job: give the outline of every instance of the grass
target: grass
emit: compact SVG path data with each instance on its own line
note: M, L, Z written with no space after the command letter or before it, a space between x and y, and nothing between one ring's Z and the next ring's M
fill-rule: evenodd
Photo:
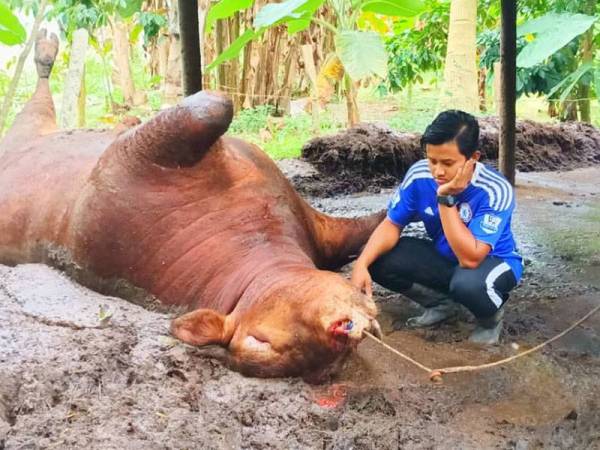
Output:
M320 112L318 127L314 127L312 116L306 112L295 116L273 117L271 108L267 106L241 111L237 114L230 128L230 134L257 144L275 159L298 157L303 145L314 136L331 134L345 129L346 115L344 100L329 105L326 110ZM91 48L86 63L86 127L112 127L124 114L135 115L143 120L155 114L162 106L161 94L159 90L160 80L152 77L146 72L143 60L139 52L134 55L132 65L135 87L146 94L146 104L127 111L122 109L112 112L107 87L107 78L112 74L104 72L113 65L108 54L106 65ZM438 102L440 87L426 83L400 93L380 97L373 86L360 89L358 99L362 122L382 123L399 132L422 132L439 111ZM543 122L553 121L547 115L547 104L542 97L521 97L517 103L517 116ZM12 122L16 113L28 99L35 88L36 76L32 66L22 76L8 123ZM61 52L51 78L51 86L59 118L63 84L68 64L65 52ZM4 95L10 79L6 74L10 70L0 71L0 96ZM596 126L600 126L600 102L592 101L592 117ZM123 97L118 88L113 88L111 93L112 99L116 104L122 103ZM488 113L480 115L493 114L492 92L488 92Z

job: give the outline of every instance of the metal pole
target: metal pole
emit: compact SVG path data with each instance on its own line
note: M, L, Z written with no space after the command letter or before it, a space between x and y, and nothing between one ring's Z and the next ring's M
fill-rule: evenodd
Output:
M198 12L198 0L178 0L178 5L179 23L181 43L183 88L184 86L184 95L188 96L202 90L202 78L200 48Z
M515 157L516 135L516 22L517 0L501 0L501 94L502 100L499 106L500 123L499 144L499 169L511 184L515 184Z

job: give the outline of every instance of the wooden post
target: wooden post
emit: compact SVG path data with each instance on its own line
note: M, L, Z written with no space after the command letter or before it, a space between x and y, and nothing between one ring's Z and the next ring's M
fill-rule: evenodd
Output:
M499 112L500 118L499 149L499 169L511 184L515 183L516 108L516 22L517 0L501 0L501 93L502 99Z
M202 75L200 53L199 22L198 21L198 0L178 0L178 5L179 23L181 42L182 66L184 94L186 96L192 95L202 89Z
M82 86L82 81L85 63L85 58L88 46L89 33L86 29L80 28L73 32L71 49L69 67L64 83L62 104L59 124L61 128L73 128L77 126L77 116L79 109L78 103Z
M317 88L317 72L314 60L312 45L306 44L301 46L301 51L303 58L305 71L309 79L311 86L311 108L313 123L313 133L316 137L320 133L319 112L319 108Z

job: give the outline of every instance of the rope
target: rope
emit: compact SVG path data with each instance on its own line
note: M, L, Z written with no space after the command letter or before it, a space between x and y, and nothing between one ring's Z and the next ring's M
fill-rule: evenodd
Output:
M490 363L478 365L458 366L435 369L431 369L410 357L393 348L367 331L363 331L365 335L400 357L408 361L422 370L428 372L431 380L435 382L442 382L442 375L448 373L457 373L462 372L477 371L489 368L500 366L537 351L567 334L580 325L600 310L599 304L579 320L563 331L555 336L528 350L512 356Z

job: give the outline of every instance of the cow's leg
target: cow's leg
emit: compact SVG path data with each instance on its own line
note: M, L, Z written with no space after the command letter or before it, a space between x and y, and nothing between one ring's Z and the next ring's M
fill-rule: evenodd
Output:
M6 135L2 143L2 148L7 150L33 137L49 133L57 129L55 109L49 85L49 78L58 50L58 37L53 33L48 37L45 29L39 31L36 38L34 59L38 75L37 87L33 95L16 117L12 126Z

